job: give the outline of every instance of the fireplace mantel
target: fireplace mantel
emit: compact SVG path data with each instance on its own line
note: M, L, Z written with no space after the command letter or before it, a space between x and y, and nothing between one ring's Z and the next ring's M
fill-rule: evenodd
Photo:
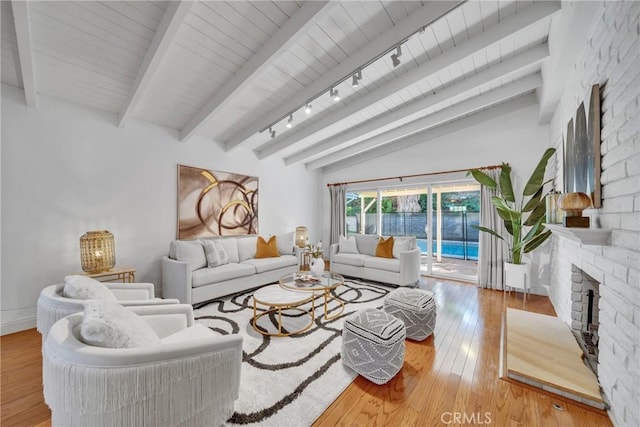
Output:
M571 228L556 224L544 224L544 226L556 235L587 245L598 245L602 246L609 245L611 230L607 229L599 229L581 228L573 227Z

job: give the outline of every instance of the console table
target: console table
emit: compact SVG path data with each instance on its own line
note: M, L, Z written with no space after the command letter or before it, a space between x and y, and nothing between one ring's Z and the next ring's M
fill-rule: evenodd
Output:
M122 282L131 283L135 282L135 273L136 271L134 267L123 266L125 267L115 267L109 270L101 272L93 273L82 272L74 274L87 276L103 282Z

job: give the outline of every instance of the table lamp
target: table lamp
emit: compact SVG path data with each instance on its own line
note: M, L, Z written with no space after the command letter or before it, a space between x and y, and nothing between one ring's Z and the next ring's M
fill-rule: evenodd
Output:
M81 262L82 270L88 273L95 273L109 270L115 266L115 246L113 234L106 230L88 231L80 237L80 244Z

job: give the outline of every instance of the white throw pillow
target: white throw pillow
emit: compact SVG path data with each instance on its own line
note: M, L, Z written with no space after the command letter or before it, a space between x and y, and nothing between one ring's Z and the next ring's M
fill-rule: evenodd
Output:
M64 297L82 300L97 299L113 301L116 301L116 298L110 289L100 282L90 277L79 275L69 275L64 277L65 284L62 292Z
M294 240L295 232L288 232L290 233L285 233L277 235L276 239L278 250L281 255L293 255Z
M237 242L239 258L239 262L245 261L249 259L254 259L256 254L257 246L257 236L253 236L243 237L238 237L236 241Z
M340 234L339 239L339 244L338 253L346 253L359 254L356 241L354 236L346 238Z
M411 250L411 238L394 237L394 243L393 247L392 252L394 258L399 258L401 252L405 252Z
M160 343L160 339L153 329L140 317L132 311L114 302L99 300L93 300L86 303L80 333L83 342L89 345L108 348L128 348L148 346Z
M210 240L212 239L204 239L200 241L204 250L207 263L207 267L211 268L223 265L228 264L229 260L226 252L224 248L220 239Z
M203 247L199 240L191 241L185 241L177 240L175 243L176 260L186 262L189 264L189 269L193 271L200 268L206 267L207 263Z
M228 237L226 238L221 238L220 240L223 247L227 255L229 263L239 263L238 249L237 242L235 237Z

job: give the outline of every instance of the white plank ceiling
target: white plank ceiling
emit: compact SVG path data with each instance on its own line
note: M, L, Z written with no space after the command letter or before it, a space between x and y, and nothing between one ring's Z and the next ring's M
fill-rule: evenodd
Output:
M362 159L377 155L381 147L408 137L428 139L430 129L481 112L521 99L541 86L540 69L549 54L548 37L552 22L560 15L560 2L497 0L457 2L397 1L306 2L302 1L195 1L186 3L151 1L26 1L1 1L2 83L25 89L25 95L45 94L118 114L124 127L128 117L179 130L185 144L196 133L231 151L240 145L252 149L259 158L278 156L288 165L302 162L309 168L336 168L357 156ZM401 64L394 68L391 57L401 46ZM352 75L359 70L363 76L357 88L352 87ZM335 86L341 98L335 103L327 92ZM304 102L310 100L311 114L304 114ZM291 113L293 128L285 127Z

